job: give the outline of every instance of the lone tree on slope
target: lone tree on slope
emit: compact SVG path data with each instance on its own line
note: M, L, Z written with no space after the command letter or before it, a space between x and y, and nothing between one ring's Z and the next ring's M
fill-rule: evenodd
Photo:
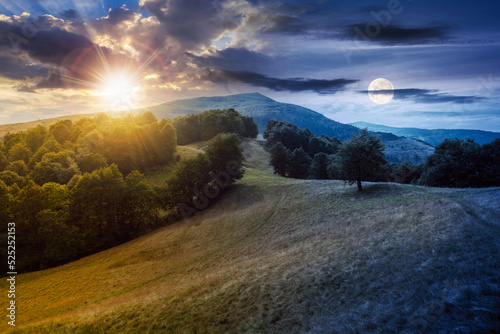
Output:
M360 133L356 134L350 139L342 143L335 157L335 163L338 175L342 179L351 184L357 183L358 191L363 191L361 181L373 176L377 173L382 165L387 163L384 157L384 146L381 142L381 139L373 135L369 135L367 129L363 129Z

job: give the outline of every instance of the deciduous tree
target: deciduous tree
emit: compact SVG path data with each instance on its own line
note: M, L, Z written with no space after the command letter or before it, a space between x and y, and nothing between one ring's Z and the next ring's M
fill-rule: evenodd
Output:
M367 129L364 129L350 139L342 143L335 157L336 170L338 177L346 181L350 184L356 183L359 191L363 191L361 182L366 179L375 176L380 169L381 166L387 163L384 157L384 146L381 142L381 139L376 136L369 134Z
M289 150L280 142L278 142L270 149L271 159L271 164L274 169L274 173L282 176L286 176L287 171L291 154Z

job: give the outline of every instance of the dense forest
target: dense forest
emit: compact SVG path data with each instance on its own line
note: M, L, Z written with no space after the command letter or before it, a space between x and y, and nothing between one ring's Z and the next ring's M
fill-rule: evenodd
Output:
M420 185L442 187L483 187L500 186L500 138L483 145L479 145L472 140L446 139L436 147L435 152L427 158L427 162L413 165L406 161L399 163L388 163L385 159L375 158L377 154L367 155L365 151L377 152L366 145L360 149L360 145L368 142L367 138L360 141L359 134L355 134L351 139L341 142L337 139L324 136L316 137L307 129L303 130L290 123L270 120L264 134L266 145L271 154L271 163L276 174L292 178L329 179L347 180L345 165L349 165L351 171L355 167L346 161L348 152L352 153L358 150L359 166L371 166L369 170L363 172L363 181L410 183ZM378 164L372 165L373 159L379 160ZM384 151L382 146L379 150Z
M254 122L252 117L246 117L241 115L233 109L229 109L221 110L217 109L203 112L199 114L189 114L185 116L174 117L173 124L177 132L177 141L179 145L184 145L193 142L210 139L219 133L235 133L243 137L248 137L255 138L258 133L257 125Z
M16 243L23 251L18 253L18 271L37 270L61 264L98 251L118 245L166 223L194 214L207 207L225 188L243 175L241 137L258 135L252 118L240 116L234 109L223 110L211 110L195 116L189 115L172 120L164 119L159 120L150 112L118 118L111 118L102 113L93 118L84 118L76 121L62 120L48 127L39 126L24 132L7 133L0 143L0 219L4 222L16 222ZM185 144L202 139L208 140L205 151L194 158L178 161L179 156L175 155L178 134ZM161 186L147 183L144 174L156 167L175 165L173 174ZM200 135L190 137L192 131Z

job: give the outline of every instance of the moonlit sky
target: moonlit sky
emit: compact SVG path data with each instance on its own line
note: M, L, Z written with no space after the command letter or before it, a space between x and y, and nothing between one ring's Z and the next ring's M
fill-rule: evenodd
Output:
M362 121L401 127L480 129L500 132L500 0L452 1L432 0L342 1L168 0L112 1L77 0L73 1L45 0L0 0L0 124L15 123L64 115L139 108L183 98L259 92L278 101L303 105L343 123ZM371 81L380 77L389 79L395 87L394 97L388 104L378 105L369 100L367 90Z

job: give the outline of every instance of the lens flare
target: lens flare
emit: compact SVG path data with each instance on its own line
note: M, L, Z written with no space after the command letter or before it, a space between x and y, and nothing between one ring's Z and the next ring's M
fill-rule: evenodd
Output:
M127 109L134 104L134 97L139 89L137 81L132 74L124 73L119 73L117 74L111 73L103 78L101 88L105 102L112 108L115 110Z

